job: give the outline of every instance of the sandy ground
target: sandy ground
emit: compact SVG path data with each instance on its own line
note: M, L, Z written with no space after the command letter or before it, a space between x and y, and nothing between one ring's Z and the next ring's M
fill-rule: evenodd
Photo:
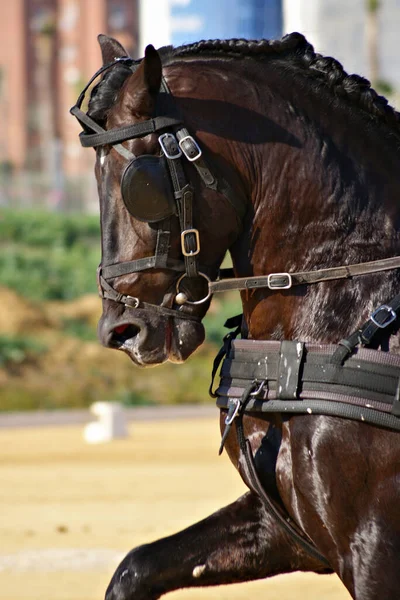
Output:
M0 595L3 600L101 600L109 580L119 560L134 546L174 532L189 525L235 499L246 490L226 456L217 457L219 439L218 418L185 420L130 423L130 438L92 447L84 442L82 425L0 430ZM187 590L171 593L168 598L179 600L199 599L222 600L256 599L346 600L350 597L336 576L321 576L297 573L258 582L232 586Z

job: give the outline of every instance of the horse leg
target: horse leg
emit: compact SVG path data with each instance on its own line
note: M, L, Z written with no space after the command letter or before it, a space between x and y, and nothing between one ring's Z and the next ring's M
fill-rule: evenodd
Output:
M248 581L297 570L321 572L327 572L323 565L308 555L277 525L266 511L261 499L252 492L248 492L238 500L201 521L176 534L133 549L123 560L113 576L106 593L106 600L155 600L169 591L187 587L216 585Z
M392 530L388 526L380 527L377 519L371 518L370 522L360 529L354 537L350 547L350 553L343 562L344 573L339 573L342 580L355 600L392 600L399 597L400 593L399 559L400 553L400 538L398 533Z

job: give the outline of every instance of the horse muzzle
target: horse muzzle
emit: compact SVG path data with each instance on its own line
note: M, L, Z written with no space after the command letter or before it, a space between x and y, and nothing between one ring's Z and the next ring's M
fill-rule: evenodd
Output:
M135 309L135 311L126 311L119 317L113 315L112 311L106 310L99 321L98 330L98 336L103 346L125 352L137 366L149 366L161 364L168 361L179 363L184 362L204 340L204 328L200 322L195 321L181 320L162 315L154 314L150 319L148 314L140 315L142 311Z

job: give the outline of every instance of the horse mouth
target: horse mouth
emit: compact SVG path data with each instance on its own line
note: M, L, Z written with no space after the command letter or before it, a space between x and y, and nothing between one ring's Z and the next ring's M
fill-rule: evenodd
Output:
M105 347L121 351L128 355L134 364L142 367L159 365L169 361L175 363L182 363L191 355L204 340L204 327L200 322L177 321L170 318L157 320L155 324L148 324L141 320L134 322L124 322L112 325L102 317L99 323L98 333L101 342Z

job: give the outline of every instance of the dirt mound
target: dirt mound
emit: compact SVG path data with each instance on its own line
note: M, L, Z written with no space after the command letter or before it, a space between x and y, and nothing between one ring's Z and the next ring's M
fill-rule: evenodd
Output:
M0 315L0 335L18 335L35 332L49 328L52 324L44 308L25 299L6 287L0 287L0 304L1 308Z
M89 294L69 302L47 302L45 307L46 313L51 320L63 320L67 319L84 321L95 328L101 315L102 307L100 298L97 295Z

